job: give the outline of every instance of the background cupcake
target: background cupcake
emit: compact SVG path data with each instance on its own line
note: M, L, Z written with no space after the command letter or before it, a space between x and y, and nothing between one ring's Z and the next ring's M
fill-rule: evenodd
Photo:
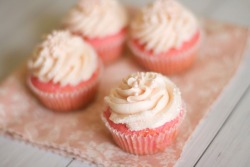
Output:
M127 14L124 8L115 0L81 0L69 13L66 17L64 22L64 26L68 29L75 34L79 35L82 37L93 46L105 64L109 64L115 60L121 55L124 45L126 35L127 21Z
M33 55L29 60L28 65L30 73L28 77L28 83L31 89L42 103L50 109L61 111L67 111L79 109L87 104L93 99L97 89L97 84L100 73L100 62L98 62L98 58L93 48L88 44L83 41L80 37L71 35L69 31L54 31L53 33L47 36L45 40L37 47Z
M186 9L176 1L172 0L157 0L152 3L141 9L135 16L131 21L130 30L130 34L129 45L131 50L140 64L146 68L153 71L160 72L164 74L170 74L177 73L183 71L192 65L194 61L198 51L200 39L200 30L196 20L192 14Z
M123 79L119 86L116 88L112 89L109 96L105 97L105 101L108 107L103 114L103 120L110 131L116 143L124 150L130 153L141 155L157 153L162 151L175 139L179 126L183 119L185 114L185 109L183 105L179 89L168 79L160 74L151 72L145 73L141 72L139 73L135 73Z

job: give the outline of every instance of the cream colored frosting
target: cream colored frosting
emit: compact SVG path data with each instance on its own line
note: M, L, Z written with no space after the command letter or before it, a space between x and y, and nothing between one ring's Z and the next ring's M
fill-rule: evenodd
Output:
M111 90L110 95L105 97L105 101L111 110L111 114L110 119L115 123L120 123L125 124L131 130L140 130L148 128L155 128L161 126L167 122L172 120L180 113L182 105L182 101L179 89L167 78L160 74L152 72L140 72L127 76L129 77L124 78L118 87Z
M63 86L66 85L76 85L80 82L90 79L92 75L95 71L97 67L98 61L97 56L95 52L91 46L83 41L80 37L71 35L69 31L54 31L52 34L48 35L45 41L38 46L33 55L31 59L29 60L28 65L33 76L36 76L40 81L45 82L51 81L54 83L58 83Z
M76 7L71 10L67 16L65 20L65 24L67 28L71 31L75 32L80 33L89 38L94 38L103 37L108 35L112 35L118 32L126 26L128 21L127 14L124 8L115 0L81 0Z
M131 37L138 40L140 44L145 45L146 50L152 50L156 54L160 53L165 52L169 49L174 48L179 48L183 42L190 40L193 35L197 32L198 28L196 20L192 14L180 4L174 0L157 0L145 7L141 10L139 12L132 21L130 28Z

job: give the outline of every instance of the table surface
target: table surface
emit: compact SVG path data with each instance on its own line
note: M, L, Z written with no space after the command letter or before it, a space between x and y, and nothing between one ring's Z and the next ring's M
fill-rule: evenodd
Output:
M215 166L240 167L250 166L250 107L250 77L249 73L250 69L250 51L247 52L244 61L244 68L240 68L234 81L230 83L211 109L209 113L205 118L198 126L186 145L180 158L176 165L182 167L196 166L207 167ZM38 42L43 34L48 33L59 26L60 21L70 7L76 3L76 0L0 0L0 64L0 81L29 56L34 47ZM23 142L14 140L0 135L0 166L9 167L40 167L70 167L91 166L86 162L82 162L69 158L64 157L32 146ZM250 26L250 0L204 0L200 1L194 0L179 0L192 10L199 16L217 19L222 21L236 24L244 26ZM126 4L140 6L150 1L150 0L122 0ZM219 110L221 112L213 112Z

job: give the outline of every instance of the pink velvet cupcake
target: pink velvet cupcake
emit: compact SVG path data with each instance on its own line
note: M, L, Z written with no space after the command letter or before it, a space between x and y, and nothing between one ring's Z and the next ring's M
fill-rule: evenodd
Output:
M69 13L66 17L64 24L65 27L75 34L79 35L92 45L98 54L105 64L109 64L117 59L122 53L126 36L127 18L127 14L124 8L115 0L81 0Z
M146 73L140 72L127 76L129 77L124 78L118 87L111 90L110 95L104 98L107 105L107 107L102 116L104 122L111 133L117 145L125 151L133 154L140 155L154 154L155 153L164 151L167 146L175 140L179 127L185 116L185 108L182 101L179 89L166 77L158 73L148 72Z
M187 69L192 66L198 53L201 35L200 29L196 20L194 16L186 9L182 6L175 0L157 0L140 10L131 21L130 29L129 46L138 63L147 69L169 75L185 71Z
M96 94L99 76L101 72L101 65L93 48L88 44L83 41L80 37L72 35L67 31L55 31L46 37L45 41L38 46L28 63L29 70L28 81L28 85L40 101L48 108L57 111L70 111L79 109L87 105L92 100Z

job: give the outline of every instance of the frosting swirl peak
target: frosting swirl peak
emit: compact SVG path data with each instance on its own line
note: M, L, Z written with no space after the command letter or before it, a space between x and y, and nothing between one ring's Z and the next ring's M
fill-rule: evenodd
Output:
M168 51L168 50L173 48L177 49L181 47L182 43L187 41L191 39L193 35L197 32L198 28L196 20L192 14L180 4L174 0L157 0L152 3L148 5L141 10L139 12L132 21L130 28L130 34L132 38L138 40L139 44L145 45L146 50L150 51L151 50L156 54Z
M139 72L130 75L122 80L122 81L118 87L114 89L112 89L109 96L105 97L105 101L111 110L111 114L110 119L115 123L120 123L125 124L131 130L140 130L148 128L154 128L158 127L171 120L175 118L180 111L181 104L182 102L179 90L171 81L162 75L157 73L149 72L145 73Z
M86 37L89 38L95 38L104 37L108 35L112 35L118 32L124 28L127 24L128 20L126 11L125 10L116 0L81 0L77 5L76 7L72 9L66 17L64 24L69 30L74 32L76 33L80 33Z
M57 83L63 86L68 85L76 85L80 82L90 79L97 67L98 60L95 52L90 45L84 42L80 37L71 35L69 31L55 31L46 37L45 41L40 44L36 49L33 55L29 61L28 66L33 76L37 77L40 81L45 82L51 81L56 84Z

